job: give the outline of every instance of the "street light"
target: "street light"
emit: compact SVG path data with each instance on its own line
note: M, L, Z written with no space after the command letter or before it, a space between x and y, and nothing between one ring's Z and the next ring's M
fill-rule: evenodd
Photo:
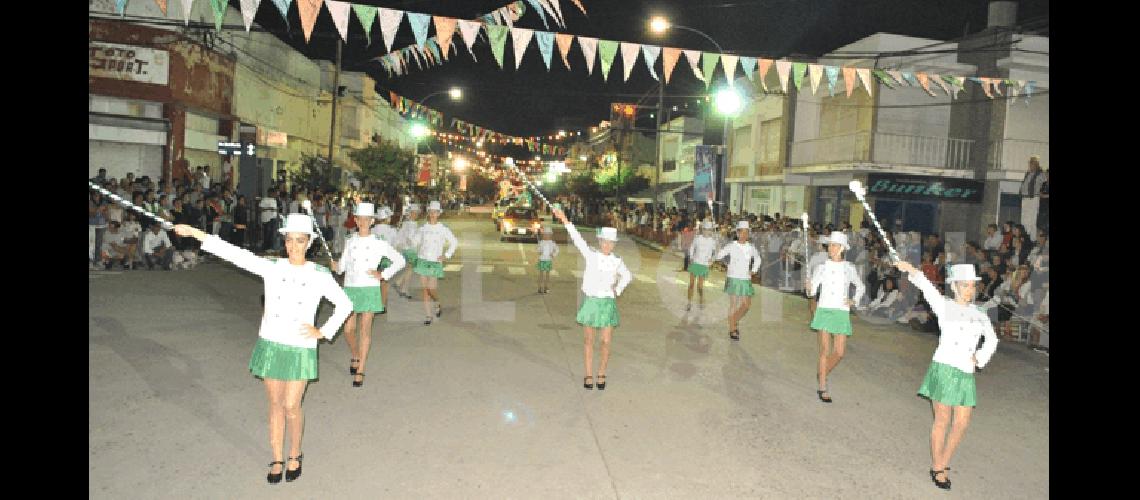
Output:
M420 139L430 134L430 129L424 124L420 122L414 122L411 127L410 131L413 137Z
M743 99L738 91L731 87L725 87L716 92L714 99L717 112L726 117L733 117L737 115L743 107Z
M659 16L656 16L651 19L650 24L650 28L652 32L657 33L662 33L669 29L670 25L669 21L663 17Z
M462 99L462 89L456 87L452 87L449 91L449 95L451 99L457 101Z
M461 172L465 170L468 165L468 163L466 159L462 157L456 157L453 161L453 167L456 171Z

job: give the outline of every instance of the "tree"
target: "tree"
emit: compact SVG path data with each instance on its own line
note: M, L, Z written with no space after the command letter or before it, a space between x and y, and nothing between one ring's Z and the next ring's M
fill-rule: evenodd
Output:
M310 155L302 153L301 166L297 173L292 175L293 183L294 188L298 188L307 189L311 191L319 188L327 192L335 189L330 177L330 172L327 159L323 157L314 155Z
M390 197L395 197L400 186L409 183L409 172L414 171L415 156L412 151L400 148L394 141L383 141L378 144L370 145L364 148L355 149L349 153L349 157L360 167L363 180L373 188Z
M480 197L486 199L493 199L498 191L498 186L496 182L480 174L469 174L467 177L467 191L474 196Z
M580 198L588 202L597 201L603 197L601 187L591 174L584 173L570 179L568 183L568 187L569 191L575 194Z

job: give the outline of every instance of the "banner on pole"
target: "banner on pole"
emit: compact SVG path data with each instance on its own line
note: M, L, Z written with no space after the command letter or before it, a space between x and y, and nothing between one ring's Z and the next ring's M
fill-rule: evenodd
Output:
M714 184L717 161L716 146L710 145L695 145L694 182L693 200L697 202L715 201Z

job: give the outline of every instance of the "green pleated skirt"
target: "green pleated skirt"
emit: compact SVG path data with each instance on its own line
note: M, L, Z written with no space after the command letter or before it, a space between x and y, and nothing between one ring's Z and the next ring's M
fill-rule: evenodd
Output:
M425 260L417 260L413 271L417 274L428 277L443 278L444 275L442 263Z
M842 309L824 308L820 307L816 309L810 328L814 330L821 330L831 334L839 334L849 336L852 334L852 325L850 319L850 312Z
M697 277L707 277L709 273L709 269L707 265L699 264L692 261L687 268L688 272Z
M552 261L548 260L539 260L536 267L538 271L547 271L547 272L552 270Z
M392 262L389 258L385 257L382 257L378 267L379 270L383 270L390 266Z
M406 249L401 252L406 262L405 266L409 268L414 268L417 261L417 251L414 249Z
M918 391L918 395L949 406L959 406L976 407L976 388L974 374L966 373L952 366L937 362L932 362Z
M576 322L582 325L595 328L614 327L619 326L620 318L616 305L616 299L608 297L595 297L585 296L576 316Z
M259 338L253 350L249 364L249 369L252 374L263 379L272 379L289 381L304 380L312 380L318 378L318 357L316 348L307 348L291 346Z
M344 287L344 292L350 299L353 305L353 313L366 312L383 312L384 310L380 286L371 286L369 287Z
M727 278L726 281L724 291L730 295L737 296L754 296L754 289L750 280L733 278Z

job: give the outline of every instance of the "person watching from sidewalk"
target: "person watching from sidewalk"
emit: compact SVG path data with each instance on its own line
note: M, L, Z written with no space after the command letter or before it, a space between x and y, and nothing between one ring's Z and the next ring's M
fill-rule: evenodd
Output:
M120 223L115 221L110 221L102 243L103 245L100 251L100 256L106 270L110 271L113 263L117 262L121 264L123 270L130 269L132 262L132 255L133 245L126 244L123 240L124 235L120 228Z
M1002 234L998 232L998 228L996 224L989 224L986 229L986 237L984 241L984 249L988 251L997 250L1003 241Z
M172 265L174 250L169 238L159 223L153 222L143 237L143 248L146 264L149 270L153 270L157 264L167 271L172 270Z
M1038 156L1034 155L1028 159L1028 170L1021 183L1019 194L1021 198L1021 221L1023 228L1030 228L1037 229L1038 214L1041 200L1040 196L1042 188L1046 180L1041 168Z

